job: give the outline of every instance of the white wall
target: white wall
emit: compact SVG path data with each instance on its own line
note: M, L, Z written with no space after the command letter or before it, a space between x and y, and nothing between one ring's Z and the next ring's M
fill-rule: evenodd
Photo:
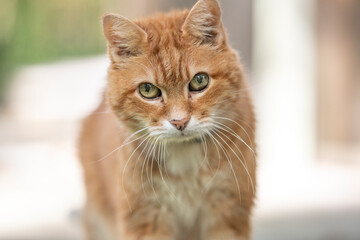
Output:
M314 1L308 0L256 0L254 7L254 75L255 83L253 88L257 101L259 144L259 160L266 164L299 164L312 161L314 156L315 140L315 89L314 62L315 64L313 21Z

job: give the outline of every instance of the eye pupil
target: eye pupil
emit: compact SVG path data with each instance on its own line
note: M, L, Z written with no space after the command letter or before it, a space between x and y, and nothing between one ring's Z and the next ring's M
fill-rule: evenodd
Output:
M142 83L144 84L140 84L139 89L139 93L145 98L149 99L153 99L161 96L161 92L159 88L150 83Z
M208 86L209 82L209 75L205 73L199 73L195 75L191 81L190 80L189 87L190 91L194 92L198 92L204 89Z

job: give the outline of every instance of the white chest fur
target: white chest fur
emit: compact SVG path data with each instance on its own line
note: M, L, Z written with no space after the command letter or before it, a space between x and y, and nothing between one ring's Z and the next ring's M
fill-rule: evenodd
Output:
M200 167L204 159L201 143L183 143L181 144L172 144L168 146L165 162L168 174L175 176L163 182L163 189L168 193L164 199L168 208L173 214L174 220L179 224L186 225L183 227L189 227L193 225L199 215L203 204L202 195L203 187L204 185L199 172Z
M202 147L200 143L178 143L174 144L169 144L167 147L165 163L167 169L171 174L184 177L192 175L197 175L202 159L204 161L201 147Z

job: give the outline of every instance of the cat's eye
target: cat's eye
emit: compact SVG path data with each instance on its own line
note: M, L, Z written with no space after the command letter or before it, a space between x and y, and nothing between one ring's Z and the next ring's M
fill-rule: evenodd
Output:
M139 90L140 94L145 98L149 99L153 99L161 96L161 90L152 84L150 83L142 83L141 85L140 83Z
M192 79L189 84L189 90L192 91L200 91L204 89L208 86L209 82L209 76L205 73L197 73Z

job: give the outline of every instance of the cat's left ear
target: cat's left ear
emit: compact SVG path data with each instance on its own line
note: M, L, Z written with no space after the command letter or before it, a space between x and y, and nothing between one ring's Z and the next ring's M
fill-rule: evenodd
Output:
M199 0L193 7L190 11L182 27L182 29L184 36L189 36L193 38L197 42L201 44L207 44L216 45L221 43L225 38L224 32L221 19L221 9L218 0Z

